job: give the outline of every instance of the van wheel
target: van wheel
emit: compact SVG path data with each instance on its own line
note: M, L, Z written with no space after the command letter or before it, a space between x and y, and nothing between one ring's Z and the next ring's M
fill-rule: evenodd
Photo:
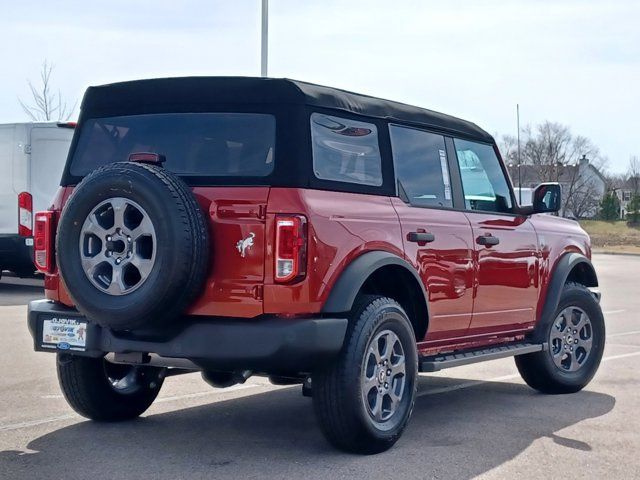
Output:
M418 361L415 336L410 320L400 305L390 298L368 295L361 297L354 308L344 345L337 359L332 364L313 374L313 404L321 428L328 441L336 447L349 452L372 454L386 451L399 439L410 418L416 396Z
M164 379L164 369L160 368L125 365L111 363L102 358L92 358L69 355L58 355L57 365L59 384L67 402L78 414L95 421L112 422L133 419L148 409L158 395Z
M605 346L605 325L601 308L589 290L581 284L567 283L564 287L557 310L551 320L541 324L535 340L548 343L548 350L514 357L516 365L522 377L529 386L543 393L554 394L574 393L584 388L594 376L599 366Z

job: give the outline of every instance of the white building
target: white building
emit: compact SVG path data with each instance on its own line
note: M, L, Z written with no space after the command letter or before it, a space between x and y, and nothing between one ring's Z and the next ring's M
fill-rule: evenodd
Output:
M584 156L574 165L539 166L535 165L509 165L509 171L518 196L519 181L522 188L522 204L531 204L530 193L536 186L544 181L556 181L561 184L563 195L563 204L562 215L567 217L584 218L593 218L598 214L601 201L606 191L606 180L597 168Z

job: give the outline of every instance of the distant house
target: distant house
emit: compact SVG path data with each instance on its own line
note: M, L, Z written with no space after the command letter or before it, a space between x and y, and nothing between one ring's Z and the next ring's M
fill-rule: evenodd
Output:
M516 188L516 196L518 196L518 188L522 186L522 204L531 203L530 189L534 189L537 185L546 181L554 181L560 183L563 193L563 209L561 213L565 217L586 218L593 218L598 214L600 202L606 191L606 181L603 175L584 155L575 165L521 165L519 169L517 165L510 164L508 168L513 184Z
M620 219L624 220L629 212L629 205L634 194L634 192L638 190L638 185L640 185L640 178L629 178L625 181L624 181L620 187L613 190L618 198L620 205Z

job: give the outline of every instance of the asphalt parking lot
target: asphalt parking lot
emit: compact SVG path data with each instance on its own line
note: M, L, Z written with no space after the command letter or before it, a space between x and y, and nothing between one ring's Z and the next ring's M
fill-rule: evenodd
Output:
M465 479L478 478L585 478L640 479L640 394L640 289L636 278L640 271L640 257L597 255L593 258L600 277L608 338L604 360L594 381L582 393L550 397L532 391L520 380L511 358L422 376L414 414L405 435L390 452L365 458L334 451L324 440L315 423L310 399L302 396L299 387L274 387L261 378L251 378L243 385L224 390L211 389L195 374L168 378L158 400L141 419L123 424L94 424L74 414L62 399L55 376L55 355L33 352L25 321L27 300L41 296L36 281L0 280L0 326L3 333L0 354L0 479L68 478L244 478L334 479L339 478Z

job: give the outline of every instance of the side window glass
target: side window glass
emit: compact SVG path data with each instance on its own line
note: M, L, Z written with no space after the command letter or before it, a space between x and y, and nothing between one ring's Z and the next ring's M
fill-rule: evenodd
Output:
M507 213L512 211L512 203L507 181L498 159L492 146L464 140L456 139L454 141L460 170L464 193L466 208L472 210L477 210Z
M396 178L411 204L417 206L427 206L452 207L452 199L451 186L446 154L444 137L439 135L411 128L389 125Z
M313 112L311 119L313 165L315 176L320 179L374 186L382 186L382 181L381 157L379 148L377 127L373 124Z

